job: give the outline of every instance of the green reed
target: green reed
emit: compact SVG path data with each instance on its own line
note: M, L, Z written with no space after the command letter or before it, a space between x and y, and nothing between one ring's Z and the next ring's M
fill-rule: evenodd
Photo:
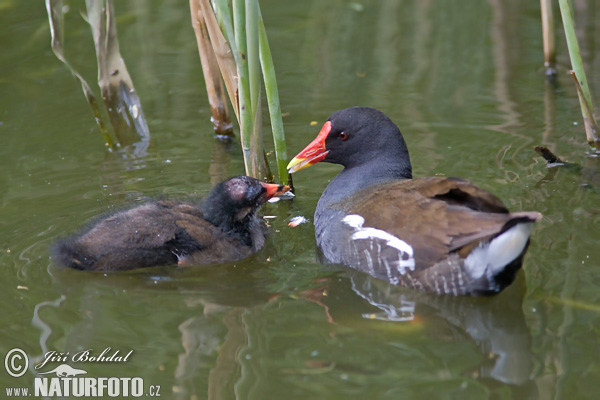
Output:
M585 124L586 135L588 143L596 148L596 150L600 150L600 141L598 137L598 131L596 122L594 117L592 100L583 64L574 25L574 21L572 7L570 0L559 0L559 4L564 28L567 41L569 54L573 70L572 74L574 78Z
M288 160L274 66L259 5L258 0L216 0L214 11L208 0L190 0L194 14L194 2L199 2L199 16L192 15L192 18L203 19L207 26L211 42L232 104L240 127L240 138L246 174L263 179L271 180L272 178L264 148L262 130L262 106L261 102L262 86L264 82L271 123L279 179L281 183L286 184L290 182L286 167Z

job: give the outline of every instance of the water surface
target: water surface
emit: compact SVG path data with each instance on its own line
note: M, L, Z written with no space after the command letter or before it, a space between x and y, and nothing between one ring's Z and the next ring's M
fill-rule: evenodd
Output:
M4 310L0 315L0 356L18 346L36 361L49 351L76 353L84 349L134 351L127 363L72 363L92 376L142 377L146 385L160 385L162 397L183 399L514 398L593 399L600 391L600 268L598 244L600 227L600 164L587 148L576 94L567 73L568 59L562 34L558 32L559 76L556 86L545 82L538 3L521 1L449 2L388 0L355 2L333 1L261 1L276 66L290 156L303 148L316 134L328 115L340 108L363 104L383 110L400 126L409 145L415 176L437 175L462 176L497 194L513 211L536 210L543 213L517 282L499 296L482 299L440 297L404 290L347 269L323 265L316 260L313 225L287 226L288 219L301 214L310 219L322 190L340 167L322 164L295 174L296 200L264 206L273 232L264 250L237 264L175 270L163 267L125 274L94 274L58 269L49 257L49 244L106 212L155 197L199 198L218 180L244 172L239 146L224 148L215 141L187 4L173 1L117 2L120 47L142 103L153 139L143 156L124 151L108 153L77 82L51 52L46 12L41 2L0 2L0 35L3 41L0 69L0 281ZM600 12L597 1L575 1L583 54L593 95L600 102L600 31L595 23ZM90 31L79 15L82 4L70 2L66 32L67 56L90 83L96 80L95 60ZM575 166L549 169L532 149L544 144ZM34 369L19 379L0 373L0 387L33 387Z

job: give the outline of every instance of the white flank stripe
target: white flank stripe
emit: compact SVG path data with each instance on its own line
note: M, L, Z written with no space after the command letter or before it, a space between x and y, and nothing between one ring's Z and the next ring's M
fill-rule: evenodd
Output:
M351 240L367 240L371 241L370 246L373 247L373 241L377 242L382 241L388 246L398 250L398 260L393 262L397 264L397 269L400 274L405 274L407 269L414 271L415 264L413 248L407 243L393 235L385 231L370 227L362 228L365 221L363 217L352 213L341 220L356 231L351 235ZM387 259L385 263L387 267Z

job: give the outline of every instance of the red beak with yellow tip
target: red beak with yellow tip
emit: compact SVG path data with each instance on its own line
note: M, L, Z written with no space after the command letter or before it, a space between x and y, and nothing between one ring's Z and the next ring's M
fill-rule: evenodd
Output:
M317 137L303 150L294 157L290 162L287 167L289 173L293 173L317 163L323 160L328 153L325 146L325 141L331 130L331 122L327 121L323 126Z

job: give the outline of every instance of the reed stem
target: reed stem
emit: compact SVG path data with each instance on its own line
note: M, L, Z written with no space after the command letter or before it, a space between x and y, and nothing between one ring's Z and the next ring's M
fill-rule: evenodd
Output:
M258 21L258 0L245 0L245 10L246 24L245 31L247 43L247 59L249 83L249 94L252 113L251 152L251 161L252 175L260 178L264 180L265 176L264 159L262 155L264 151L262 132L261 95L261 76L259 54Z
M288 156L282 118L275 71L271 52L267 37L262 15L259 16L259 31L260 57L270 117L278 172L279 178L279 182L286 185L290 184L290 176L287 170Z
M556 51L555 44L554 21L552 6L552 0L540 0L541 6L542 27L543 35L543 44L546 70L545 73L548 78L553 78L557 76L556 65Z
M147 123L142 109L141 102L134 88L133 83L120 53L113 0L104 1L86 0L87 20L91 27L95 45L98 68L98 82L105 107L115 134L121 145L130 145L134 143L144 143L144 146L135 146L136 152L143 155L148 144L150 135Z
M576 82L580 88L578 88L578 92L582 114L584 119L587 139L588 143L598 149L597 127L593 118L590 120L589 115L593 116L593 106L590 92L583 64L574 25L574 21L571 4L569 0L559 0L559 4L570 56L572 67L576 77Z
M234 33L237 50L239 56L237 64L238 82L238 96L240 136L246 174L251 175L252 166L251 165L251 134L253 125L252 118L252 110L250 96L249 78L247 56L247 46L245 21L245 4L244 0L233 0L233 13Z
M579 81L574 71L570 71L572 77L573 77L582 109L582 112L584 120L586 135L587 140L590 145L595 147L598 150L600 150L600 141L598 137L598 132L597 123L592 110L590 109L587 101L585 101L583 91Z
M72 66L65 57L64 50L64 23L63 4L62 0L46 0L46 6L49 18L49 22L51 35L51 46L55 55L70 71L73 75L80 83L85 96L100 130L104 138L106 146L111 150L115 150L117 148L116 144L111 137L106 126L96 99L91 88L87 82Z
M190 0L190 5L192 24L196 37L209 103L211 107L212 116L215 132L219 135L232 136L233 134L225 90L221 76L220 70L216 55L211 43L206 22L200 12L200 6L197 0Z
M240 128L240 138L246 174L266 180L273 180L263 143L261 95L263 82L260 75L262 70L273 128L274 142L280 180L286 184L290 181L285 167L287 163L287 155L272 58L267 40L258 0L218 0L214 1L215 11L210 5L208 0L190 0L192 13L194 10L194 1L198 1L205 20L212 45L228 90L229 96L236 112ZM234 72L229 68L223 68L225 64L234 66Z

